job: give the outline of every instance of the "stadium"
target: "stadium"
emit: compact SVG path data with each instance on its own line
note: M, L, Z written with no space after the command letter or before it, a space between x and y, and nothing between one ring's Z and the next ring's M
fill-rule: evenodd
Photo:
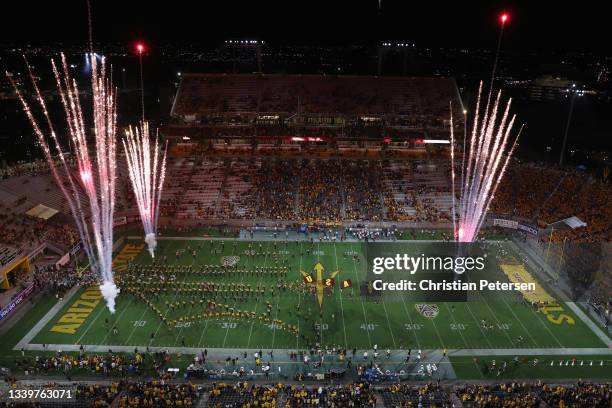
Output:
M0 398L6 406L396 407L609 406L612 365L612 340L610 332L612 188L607 180L582 171L508 157L508 167L494 178L499 184L467 250L458 243L456 202L461 200L463 177L458 177L472 126L466 113L474 101L465 99L453 77L182 72L166 123L159 124L158 139L166 144L165 179L160 183L154 254L143 228L141 203L128 150L117 146L110 247L112 276L119 292L111 309L97 273L102 255L92 264L91 252L104 245L84 239L82 226L73 217L76 207L85 214L84 225L92 225L99 202L90 200L92 188L104 198L102 178L85 178L79 158L70 156L63 175L55 175L63 158L20 161L0 168L0 365L5 379ZM448 274L423 272L427 257L457 261L456 254L476 256L478 268ZM372 268L375 256L423 258L416 274L391 265L383 272ZM65 196L70 183L76 194Z

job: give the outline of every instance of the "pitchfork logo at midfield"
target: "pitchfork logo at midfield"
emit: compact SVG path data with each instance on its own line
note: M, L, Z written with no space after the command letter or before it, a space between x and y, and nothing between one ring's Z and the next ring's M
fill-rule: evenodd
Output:
M319 262L317 262L313 269L315 273L315 277L308 273L300 270L304 278L304 282L307 284L314 284L316 288L316 296L321 309L324 297L324 289L333 287L335 281L335 277L338 275L339 271L332 272L329 277L322 277L325 270L324 266Z

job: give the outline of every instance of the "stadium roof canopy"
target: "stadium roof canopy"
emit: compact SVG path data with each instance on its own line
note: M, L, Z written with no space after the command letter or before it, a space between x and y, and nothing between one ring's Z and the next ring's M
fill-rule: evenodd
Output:
M26 212L26 216L27 215L41 219L47 220L56 215L59 211L41 204L37 205Z
M577 217L576 216L572 216L572 217L565 219L561 221L571 228L574 229L587 226L587 223L581 220Z
M587 223L575 216L573 216L568 218L557 221L549 224L551 226L556 229L567 229L569 228L574 229L587 226Z
M460 117L461 103L455 82L452 78L432 77L389 77L367 76L257 74L192 74L183 74L172 109L172 117L208 116L247 113L297 113L348 115L392 115L448 117L449 104L451 100Z

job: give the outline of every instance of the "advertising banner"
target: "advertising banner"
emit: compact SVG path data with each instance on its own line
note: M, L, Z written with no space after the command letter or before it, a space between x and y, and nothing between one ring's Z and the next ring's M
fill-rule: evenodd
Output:
M4 319L6 316L14 310L16 306L20 304L24 300L33 292L34 285L32 284L26 288L19 293L7 306L0 311L0 320Z

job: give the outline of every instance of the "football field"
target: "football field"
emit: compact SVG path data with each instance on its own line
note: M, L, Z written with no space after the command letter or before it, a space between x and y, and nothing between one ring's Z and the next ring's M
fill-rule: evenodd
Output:
M114 263L115 275L121 289L116 314L110 314L97 288L81 288L64 301L62 306L48 313L47 319L32 332L24 345L27 349L38 349L43 344L55 349L68 350L76 345L116 350L151 347L181 348L190 351L215 348L234 349L304 349L317 345L351 349L414 349L528 349L603 348L607 346L567 303L557 302L544 308L533 307L520 292L471 293L468 302L419 303L411 300L408 295L387 299L383 296L373 296L366 280L366 264L362 242L322 242L269 240L257 241L234 239L195 239L177 237L161 239L156 256L160 267L151 267L152 259L141 242L129 241L116 253ZM501 264L508 263L529 270L508 242L500 242L493 246L500 253L488 254L499 261L486 272L491 278L509 282ZM425 244L418 241L406 242L416 253L426 249Z

